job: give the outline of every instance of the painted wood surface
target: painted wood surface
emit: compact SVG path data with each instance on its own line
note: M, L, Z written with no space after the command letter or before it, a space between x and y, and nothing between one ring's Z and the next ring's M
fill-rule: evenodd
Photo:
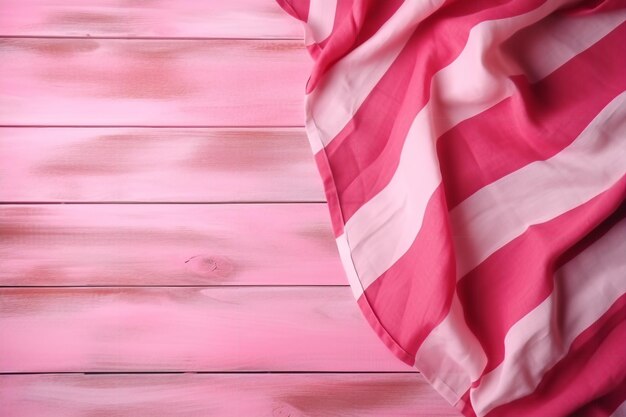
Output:
M340 265L319 180L302 129L304 88L311 64L304 50L301 26L269 0L196 1L134 0L0 0L0 204L0 322L0 416L22 417L169 416L360 416L459 416L414 371L397 360L384 346L359 312Z
M341 265L329 222L328 210L325 204L140 204L38 204L34 205L0 205L0 285L24 286L81 285L348 285Z
M134 37L166 37L255 38L277 38L302 39L303 30L300 24L281 10L273 0L236 0L222 1L178 0L174 1L162 0L139 1L134 0L0 0L0 35L19 36Z
M18 416L72 417L95 416L117 417L140 416L179 417L199 416L222 417L244 416L265 417L453 417L460 416L417 374L252 374L226 375L198 374L111 375L20 375L0 376L0 410L4 409L7 415Z
M304 121L304 89L310 65L301 40L160 40L5 38L0 41L0 125L101 126L302 126Z
M91 201L176 202L299 202L324 201L323 189L304 130L300 128L249 129L237 128L142 128L23 128L0 128L0 156L6 163L0 163L0 201Z
M410 367L400 362L383 344L365 321L348 287L206 287L193 288L2 288L0 294L0 372L177 371L411 371Z

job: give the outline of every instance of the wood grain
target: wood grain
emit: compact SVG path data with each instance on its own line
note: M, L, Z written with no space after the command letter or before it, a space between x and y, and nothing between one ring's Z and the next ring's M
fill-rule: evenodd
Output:
M0 0L0 36L69 36L170 37L254 38L286 38L299 39L303 37L303 30L298 21L282 11L275 1L265 0L239 0L217 1L179 0L174 2L165 0L140 1L136 0L91 0L87 2L80 0Z
M448 404L417 374L260 374L238 375L176 374L137 375L53 375L20 375L0 376L0 406L9 415L19 417L73 417L96 416L118 417L139 416L177 417L200 416L222 417L243 416L276 417L416 417L420 416L439 417L456 417L461 415Z
M95 126L302 126L304 122L304 88L310 65L302 41L246 40L157 40L4 38L0 43L0 125Z
M127 0L0 0L0 163L0 231L0 321L0 410L0 415L13 417L142 416L247 416L298 417L459 416L417 374L388 351L360 314L340 265L325 203L321 186L304 133L303 89L311 66L303 47L301 26L270 0L195 1ZM103 202L213 203L310 202L305 204L30 204L18 203Z
M196 202L274 202L324 201L323 189L304 130L299 128L264 129L220 128L137 129L127 128L0 128L0 201L67 201Z
M0 205L0 285L230 285L253 284L260 285L295 284L306 285L347 284L330 227L326 204L237 204L233 205L173 204L82 204L76 205L38 204L34 205Z
M412 371L410 367L400 362L382 343L366 322L348 287L209 287L196 288L3 288L0 294L0 372L137 371Z

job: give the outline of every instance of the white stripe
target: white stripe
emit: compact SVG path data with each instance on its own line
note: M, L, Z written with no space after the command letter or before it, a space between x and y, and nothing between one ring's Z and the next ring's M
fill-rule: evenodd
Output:
M409 248L404 241L394 239L397 235L412 242L421 226L423 214L418 208L426 205L417 198L406 196L414 192L414 184L419 181L423 184L423 176L413 158L402 158L399 167L387 189L357 212L346 227L346 233L338 238L344 246L344 251L349 255L351 246L360 245L359 261L352 265L353 260L350 256L341 256L348 271L353 271L351 283L357 299L364 289L359 283L352 284L356 274L355 265L361 274L361 283L366 287L392 265ZM524 68L531 80L535 81L546 76L570 59L594 44L621 23L624 19L624 12L615 13L563 19L561 24L538 24L534 29L553 34L532 45L529 61L533 63L532 71ZM438 357L447 356L460 358L453 373L458 374L450 382L441 380L433 382L440 385L440 390L454 393L446 396L449 400L460 397L469 387L469 377L465 379L458 375L464 371L468 375L474 375L482 360L480 350L477 355L472 348L463 349L465 345L459 342L443 345L438 342L442 337L454 342L455 337L449 335L459 331L454 329L456 318L450 315L426 340L417 355L426 363L435 351ZM416 118L403 149L403 155L423 155L434 148L429 144L414 144L420 139L436 137L466 118L473 116L472 112L453 115L451 119L433 128L418 125L430 122L428 116L431 112L431 103ZM461 55L452 65L453 69L445 68L451 74L460 74L461 78L440 77L448 83L464 83L467 79L464 73L468 67L482 67L482 50L470 47L475 43L491 41L491 26L496 27L497 23L487 22L474 28L470 34L469 47ZM307 130L314 151L321 149L326 139L319 137L314 121L310 116L311 102L316 97L309 97L307 103ZM519 19L527 19L528 15L505 19L501 25L504 29ZM438 173L433 171L433 163L426 162L426 175L431 178L438 178ZM420 191L426 199L430 198L440 181L433 181L430 192ZM347 106L339 102L334 108L327 99L328 111L342 109ZM382 229L370 242L365 242L372 230ZM368 261L368 257L381 249L388 251ZM493 94L487 108L503 97ZM576 37L559 37L559 32L576 33ZM341 92L348 86L327 85L326 88L337 88ZM487 77L477 78L491 85L495 81ZM387 223L394 217L402 218L395 224ZM476 90L483 88L488 91L488 85L478 85ZM508 66L512 75L516 73L514 66ZM509 96L513 89L502 88ZM407 228L413 231L408 234L400 232ZM339 130L345 125L345 121L337 124ZM475 107L474 114L483 110ZM355 110L358 106L347 105ZM451 370L456 366L447 364ZM402 200L396 200L397 196L402 196Z
M555 288L550 296L536 308L515 324L509 331L505 339L505 359L499 366L483 377L480 386L470 391L470 396L474 409L478 416L483 416L497 406L525 396L534 391L547 371L566 355L575 338L600 318L626 290L626 220L622 220L600 239L575 258L563 266L555 275ZM562 322L562 328L554 328Z
M336 242L341 261L346 274L355 299L358 300L363 293L363 288L357 274L351 257L351 253L345 234L343 234L336 239Z
M319 43L326 39L331 34L334 24L336 10L337 4L337 0L310 0L307 23L305 26L305 43L307 46L315 43Z
M351 247L356 270L365 289L388 269L410 248L421 226L428 201L441 180L441 176L434 141L429 140L431 125L429 121L431 115L425 112L420 112L407 137L407 143L403 151L398 169L391 183L360 210L346 223L344 230ZM423 140L416 140L419 136Z
M310 136L315 129L315 140L310 141L314 154L333 139L349 121L377 83L387 71L406 43L419 22L437 9L445 0L430 0L428 1L405 1L372 37L341 59L331 68L317 87L305 100L307 132Z
M441 345L441 339L445 337L452 331L450 322L457 319L453 316L448 317L432 331L423 343L418 352L418 356L423 357L424 364L428 362L433 354L435 358L441 355L458 355L454 358L461 358L458 363L459 368L455 373L459 374L461 368L465 368L467 375L473 375L477 365L482 359L482 355L473 356L473 349L468 346L463 354L454 353L462 349L464 345L455 341L456 339L452 337L450 346L443 346L441 351L437 352L436 347ZM457 399L471 386L465 379L466 385L459 376L453 373L449 375L440 374L442 379L451 387L455 389L458 395ZM506 226L502 227L498 222L494 221L490 226L495 226L502 230L506 230ZM585 171L594 171L594 162L588 160L589 168ZM536 191L541 192L542 185L537 185ZM598 168L599 172L603 169L602 164ZM626 166L622 161L622 170ZM624 144L624 137L620 139ZM619 166L612 167L619 170ZM582 197L578 193L575 197ZM461 249L457 249L458 256ZM514 185L510 190L515 190ZM469 268L466 263L465 269ZM623 159L623 149L621 153ZM499 200L497 204L502 204ZM554 196L551 198L559 198Z
M495 37L504 40L521 27L531 24L552 11L559 4L549 1L541 8L520 16L494 21L483 22L472 29L467 46L455 61L434 76L432 85L433 97L438 97L437 104L430 103L418 113L407 135L397 169L389 184L378 194L360 208L345 225L345 232L353 254L355 265L364 288L368 286L399 259L411 246L421 227L426 204L440 183L440 175L434 143L439 136L463 120L473 116L512 94L515 89L507 74L485 67L482 58L485 49L498 48L490 45ZM603 37L608 30L603 27L603 31L580 32L577 47L588 47ZM565 61L556 61L550 56L540 58L542 67L535 69L545 76L561 66ZM545 41L543 47L547 49L563 42L554 36ZM559 55L559 59L571 58L581 52L571 47L567 57ZM467 82L468 74L472 74L472 82ZM469 96L473 101L462 104ZM311 139L315 132L308 132ZM445 90L445 101L438 99L443 97ZM509 65L511 71L516 69Z
M476 248L488 247L489 237L484 236L492 231L494 241L500 244L506 243L525 230L528 226L515 228L511 223L518 222L523 219L525 225L534 224L554 217L562 212L583 203L608 188L626 172L626 119L622 116L626 93L623 93L606 107L572 145L550 160L532 164L482 189L474 196L486 196L490 203L474 206L467 218L460 219L451 213L452 229L468 235L474 234L482 238L481 242L456 247L457 258L470 255L477 256ZM453 404L468 389L472 380L476 380L487 361L480 347L471 337L462 315L452 311L428 336L418 351L416 365L429 379L431 374L441 379L439 386L446 384L447 388L441 390L434 384L432 385ZM500 233L516 229L516 233L505 234L506 239L500 239ZM473 200L469 199L457 208L461 209ZM567 188L573 183L577 190ZM450 391L456 392L456 396L451 395Z
M554 63L565 62L573 57L572 50L577 54L583 51L612 31L626 19L626 10L613 10L606 12L598 12L591 15L581 15L553 14L545 18L538 24L524 30L522 36L523 41L521 45L518 44L514 52L518 60L524 63L523 73L531 83L537 82L546 76L556 68Z
M530 226L548 221L586 202L611 186L626 173L626 93L622 93L606 106L576 139L573 143L550 159L532 163L480 189L450 212L457 263L457 278L461 278L499 249L526 231Z
M479 342L466 323L462 307L455 292L448 316L428 335L429 343L421 348L416 356L415 367L420 370L425 379L451 404L455 404L470 385L472 381L477 379L482 373L487 362L487 358Z
M306 127L312 150L315 154L333 140L351 119L365 99L392 64L408 40L418 23L440 6L442 2L436 2L431 10L408 10L420 2L406 2L403 6L393 15L373 37L341 60L330 70L316 90L306 97ZM532 82L543 78L567 61L596 42L625 20L626 11L614 11L610 13L548 19L525 35L529 40L518 53L529 57L533 66L524 68L524 72ZM507 24L516 24L513 17L479 24L471 31L468 45L481 44L488 36L489 29L478 33L476 29L482 25L497 27L500 21L500 30L507 30ZM453 63L457 74L462 74L461 79L453 80L454 85L466 80L469 73L479 74L485 72L480 56L466 56L474 61L467 72L463 67L466 63ZM477 114L505 97L492 96L491 101L467 114L459 113L440 128L442 133L463 120ZM484 80L486 84L464 83L467 87L476 86L476 91L488 91L494 80ZM511 75L523 73L513 62L504 63ZM532 43L534 30L546 37ZM508 89L501 89L500 93L513 93L512 87L508 81ZM555 8L553 2L548 4L543 6ZM396 26L404 28L393 33ZM480 63L477 71L470 69ZM410 20L411 13L415 14L415 18ZM469 48L465 55L472 55ZM456 98L467 97L462 94ZM532 45L532 49L525 48Z

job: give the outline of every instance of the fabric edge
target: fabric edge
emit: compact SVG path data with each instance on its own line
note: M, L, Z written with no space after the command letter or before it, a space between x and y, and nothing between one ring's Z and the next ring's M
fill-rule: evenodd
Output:
M325 147L314 119L310 110L309 95L305 96L305 112L306 116L305 127L307 137L314 156L316 151L322 158L315 158L317 168L323 182L324 190L327 200L336 202L327 204L334 231L342 230L341 234L335 238L343 268L355 299L364 317L377 336L392 353L405 364L415 368L415 358L400 346L381 322L368 299L363 285L351 255L351 250L348 238L343 227L345 223L343 213L339 204L333 175L329 165ZM472 410L468 413L468 404L463 397L463 393L452 392L444 380L437 378L430 378L423 372L418 369L421 375L442 398L457 410L465 415L474 415ZM322 164L326 164L325 168Z
M351 256L351 250L347 235L345 231L336 240L337 246L343 266L354 295L367 321L379 337L392 352L401 360L410 366L414 366L414 358L400 346L382 324L376 315L369 301L355 265ZM310 111L309 96L305 97L306 131L312 150L319 149L319 153L323 158L322 162L316 158L316 165L323 180L326 195L338 202L334 179L328 161L326 151L315 122ZM341 222L341 227L344 223L344 217L339 204L328 204L331 220L335 222ZM319 165L326 162L329 178L324 178L324 167ZM335 224L335 231L339 225Z

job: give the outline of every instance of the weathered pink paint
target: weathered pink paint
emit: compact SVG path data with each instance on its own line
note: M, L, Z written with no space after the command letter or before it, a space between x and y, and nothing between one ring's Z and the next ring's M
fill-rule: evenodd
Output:
M278 38L301 39L303 34L301 25L282 11L275 1L267 0L239 0L217 1L180 0L174 2L167 0L151 0L147 2L132 0L91 0L87 2L80 0L0 0L0 35L19 36L75 36L80 37L99 36L140 37L199 37L222 38Z
M4 288L0 293L0 372L135 371L145 370L160 371L410 371L414 369L397 360L378 338L363 318L347 287L209 287L205 288Z
M327 209L324 198L303 129L303 92L310 65L301 39L302 29L270 0L193 1L79 0L0 0L0 115L0 177L0 201L20 204L0 204L0 284L16 287L0 289L0 372L106 372L98 375L0 375L0 415L27 417L123 416L134 415L231 417L235 415L308 416L458 416L413 370L396 360L365 322L346 283L331 232ZM297 371L384 371L390 374L288 374ZM192 374L111 375L120 372L184 371ZM160 204L29 204L25 202L134 203L155 202ZM242 374L238 371L280 371L286 374ZM244 204L290 202L300 204Z
M0 125L141 126L303 126L303 92L309 66L302 41L284 40L158 40L5 38L0 41Z
M234 375L196 374L158 374L154 375L24 375L0 376L0 404L6 415L25 417L73 417L96 416L118 417L139 416L178 417L199 416L224 417L243 416L302 417L412 417L420 416L439 417L456 417L461 415L452 408L417 374L256 374Z
M322 186L305 133L301 128L246 129L238 128L205 129L201 128L153 129L103 128L0 128L0 156L11 163L0 164L0 201L123 201L146 202L295 202L325 201Z
M237 204L233 205L175 204L140 205L134 204L75 205L0 205L0 285L248 285L308 285L347 284L330 227L327 206L323 204Z

